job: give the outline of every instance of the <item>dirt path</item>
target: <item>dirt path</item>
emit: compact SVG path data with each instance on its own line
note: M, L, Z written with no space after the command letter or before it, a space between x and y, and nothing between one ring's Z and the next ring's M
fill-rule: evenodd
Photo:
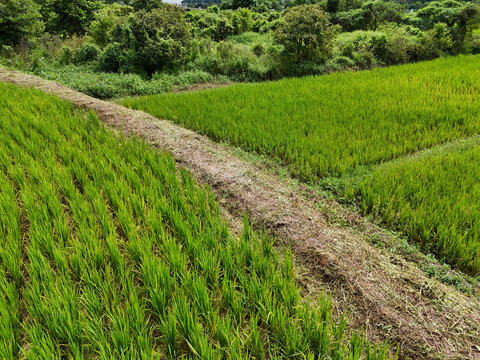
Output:
M301 282L307 292L315 293L322 289L331 290L337 309L350 312L350 320L354 326L364 326L369 337L373 340L392 340L400 344L400 355L415 359L480 359L480 299L464 295L454 289L426 277L423 272L400 256L379 249L369 244L366 240L370 233L329 224L324 213L318 210L313 202L294 191L292 186L278 177L266 173L253 164L240 159L226 146L214 143L207 138L163 120L159 120L143 112L130 110L118 105L95 99L49 81L19 73L0 69L0 81L10 82L23 86L31 86L52 93L85 109L93 109L102 121L115 128L141 136L156 147L169 150L179 164L192 172L200 182L212 186L221 204L236 218L244 212L250 215L256 226L268 228L284 242L291 240L296 260L304 271L301 277Z

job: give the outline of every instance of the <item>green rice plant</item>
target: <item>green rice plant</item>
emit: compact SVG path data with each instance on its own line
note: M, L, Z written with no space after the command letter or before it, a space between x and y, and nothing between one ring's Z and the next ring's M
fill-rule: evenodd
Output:
M434 253L449 263L475 275L480 272L480 213L478 206L480 195L479 177L480 149L478 139L474 139L454 147L433 151L411 158L407 158L379 166L360 183L353 196L359 196L359 203L363 212L368 213L388 224L401 230L420 245L427 252Z
M283 80L271 83L243 85L188 94L169 94L122 100L124 105L146 111L160 118L166 118L206 134L216 140L230 142L247 150L269 155L277 159L291 171L292 175L308 182L343 182L342 196L349 200L357 197L363 212L381 219L384 223L401 230L413 241L419 243L426 252L431 252L465 271L476 273L480 272L479 227L478 211L474 208L478 198L475 185L477 160L473 153L449 154L404 162L390 166L380 164L438 144L453 141L478 134L480 130L480 103L477 98L480 87L480 56L459 56L427 62L361 72ZM358 184L363 175L349 181L351 174L361 173L363 168L366 174L375 169L362 183ZM265 268L261 261L256 261L257 266ZM247 257L245 267L252 261Z
M478 133L479 127L480 103L477 98L480 81L480 56L458 56L426 62L353 73L337 73L323 76L289 79L269 83L236 85L225 88L182 94L168 94L148 96L123 100L122 104L137 109L143 110L160 118L168 119L209 136L214 140L223 141L239 146L246 150L272 156L289 168L293 175L307 181L315 181L327 175L338 175L359 165L371 165L441 143Z
M35 90L19 89L12 85L0 84L0 237L0 314L0 358L54 359L63 358L139 359L180 358L218 359L269 358L323 358L341 359L357 353L367 356L370 344L362 337L347 338L344 317L334 317L331 303L323 295L315 305L302 298L296 285L292 254L287 250L281 257L268 234L254 234L246 219L243 235L234 237L221 217L211 190L200 188L187 172L178 172L171 155L158 153L138 139L118 136L104 128L93 113L82 113L69 104ZM381 344L379 360L389 358L389 345Z

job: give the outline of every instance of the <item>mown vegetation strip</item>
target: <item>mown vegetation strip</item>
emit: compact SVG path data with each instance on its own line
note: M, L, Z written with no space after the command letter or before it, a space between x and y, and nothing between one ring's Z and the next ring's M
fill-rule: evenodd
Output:
M239 359L247 357L331 357L337 359L364 354L380 359L386 358L387 347L370 346L362 336L345 337L346 320L333 318L331 302L323 295L313 307L302 299L296 284L291 254L278 255L269 236L256 236L245 222L244 234L238 239L229 234L225 223L219 215L211 192L198 187L185 171L178 177L172 157L156 152L137 140L123 140L104 129L93 113L86 115L74 110L73 106L34 90L19 89L11 85L0 84L0 108L1 143L0 160L2 199L14 210L17 205L14 189L18 191L23 212L29 222L27 254L28 262L21 277L25 284L26 317L20 335L17 298L10 299L18 277L19 215L8 224L3 210L0 215L7 232L17 246L3 247L2 258L13 261L2 261L1 284L6 290L0 301L0 312L12 314L12 318L1 317L7 346L0 348L2 358L16 358L22 351L29 358L91 357L170 358L189 356L205 359Z
M480 85L480 56L461 56L427 62L355 73L334 74L325 76L283 80L270 83L232 86L227 88L184 94L156 95L122 100L123 105L148 112L158 117L172 120L209 136L216 140L226 141L250 151L273 156L286 165L294 175L310 182L330 174L340 174L357 165L377 163L430 146L476 133L480 130L478 92Z

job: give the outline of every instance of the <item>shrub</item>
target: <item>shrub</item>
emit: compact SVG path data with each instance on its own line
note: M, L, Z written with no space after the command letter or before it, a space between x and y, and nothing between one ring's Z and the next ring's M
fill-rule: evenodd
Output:
M94 14L94 18L89 28L89 34L97 45L104 47L110 42L111 42L114 35L125 21L128 15L133 11L133 7L121 5L117 3L102 8Z
M351 59L349 57L343 56L337 56L333 58L328 60L325 64L325 71L332 72L337 71L341 71L347 69L356 67L355 66L355 62Z
M426 31L421 34L420 42L417 49L417 53L418 59L424 60L428 60L436 58L441 56L450 51L451 51L453 45L453 41L448 29L447 24L439 23L434 26L434 28Z
M119 71L122 57L122 50L120 44L116 43L110 43L104 50L100 58L99 65L100 70L107 72L111 72L115 73Z
M62 48L62 52L59 59L59 63L62 65L66 65L71 63L73 59L73 51L71 47L67 46L63 46Z
M95 61L97 61L100 55L101 51L99 47L95 44L91 43L86 43L82 45L74 52L73 57L73 62L76 64L83 64Z
M134 65L139 67L150 74L165 68L174 67L184 62L190 50L191 42L190 27L186 22L184 16L183 11L180 7L167 4L163 4L161 8L152 10L151 12L139 11L132 16L126 26L125 31L130 41L127 45L131 50L135 51L134 60Z
M275 32L275 41L284 46L284 54L299 63L316 59L329 53L335 32L328 19L324 11L317 5L302 5L287 10L283 22L281 22Z

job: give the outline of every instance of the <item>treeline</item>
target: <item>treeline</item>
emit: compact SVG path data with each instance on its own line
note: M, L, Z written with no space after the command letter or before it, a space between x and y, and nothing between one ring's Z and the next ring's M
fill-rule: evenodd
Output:
M204 10L187 9L174 5L164 4L159 0L131 0L123 2L90 0L3 0L0 4L0 41L2 62L12 66L47 74L62 66L85 66L91 72L139 74L145 80L158 73L201 72L200 78L205 78L204 74L215 77L222 76L234 81L257 81L351 69L362 69L429 59L447 55L480 52L480 12L478 3L451 0L422 3L418 10L408 11L404 3L395 1L323 0L314 4L304 4L305 0L278 1L274 0L224 0L219 6L213 5Z

